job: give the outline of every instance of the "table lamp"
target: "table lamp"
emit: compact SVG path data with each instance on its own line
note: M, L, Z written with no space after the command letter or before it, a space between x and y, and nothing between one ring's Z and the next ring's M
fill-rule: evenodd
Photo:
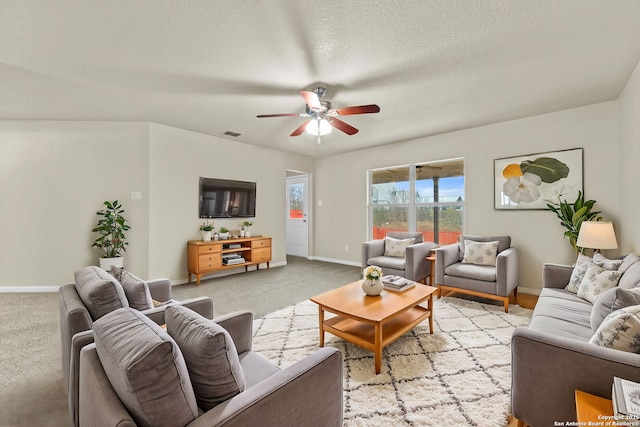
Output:
M618 247L616 238L612 223L611 222L595 221L586 221L581 224L576 246L583 248L587 248L594 249L594 253L598 252L602 249L617 249Z

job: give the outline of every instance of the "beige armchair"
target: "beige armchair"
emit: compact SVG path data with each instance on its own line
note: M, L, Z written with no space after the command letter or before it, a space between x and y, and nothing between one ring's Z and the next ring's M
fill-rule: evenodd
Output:
M438 298L442 296L442 291L453 291L501 301L504 305L504 311L508 313L509 297L512 292L517 296L518 272L518 254L517 249L511 246L511 238L507 236L486 236L460 235L457 243L443 246L436 250L436 258L435 273L438 290ZM492 242L497 242L497 249L492 264L488 259L492 257L481 254L472 257L469 248L465 248L465 241L475 243L486 244ZM467 249L466 255L471 257L465 260L465 249ZM479 249L483 245L474 245Z
M364 242L362 246L362 269L372 264L381 267L384 275L398 275L414 281L421 281L426 283L426 278L430 275L431 267L431 261L425 259L437 245L432 242L424 242L422 232L388 232L385 239L378 239Z
M213 317L214 302L209 296L180 301L171 301L171 283L169 279L159 279L146 281L146 287L140 284L140 279L132 283L125 279L128 285L126 294L122 285L115 277L98 267L84 267L74 274L76 282L63 285L59 288L59 317L61 340L61 357L63 377L63 384L68 395L70 413L72 425L76 426L78 422L79 361L80 351L84 346L93 342L92 326L94 321L103 315L119 308L135 305L143 313L158 325L164 324L165 305L153 308L153 301L162 302L168 301L188 307L209 319ZM149 309L143 309L141 305L145 299L149 301ZM130 273L127 279L138 279ZM132 305L127 297L133 301Z

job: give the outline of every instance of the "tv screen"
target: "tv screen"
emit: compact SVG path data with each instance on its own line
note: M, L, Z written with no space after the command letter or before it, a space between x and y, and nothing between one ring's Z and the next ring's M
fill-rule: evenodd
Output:
M244 217L255 217L256 183L252 182L209 178L200 177L199 184L199 214L200 218L221 218Z

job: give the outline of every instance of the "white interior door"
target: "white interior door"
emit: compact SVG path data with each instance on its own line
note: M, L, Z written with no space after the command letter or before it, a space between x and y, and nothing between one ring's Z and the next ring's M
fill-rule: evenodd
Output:
M287 217L286 221L287 225L287 254L297 256L308 257L308 176L306 175L287 177L287 208L286 213Z

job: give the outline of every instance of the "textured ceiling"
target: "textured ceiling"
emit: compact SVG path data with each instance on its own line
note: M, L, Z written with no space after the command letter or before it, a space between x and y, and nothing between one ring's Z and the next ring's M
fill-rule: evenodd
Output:
M114 120L154 122L269 148L318 157L616 99L640 58L640 0L508 0L325 1L275 0L266 1L210 0L0 0L0 119L55 120ZM312 135L288 136L305 119L298 117L258 119L257 114L304 112L304 101L297 91L322 83L334 108L374 103L381 107L381 113L342 117L361 131L352 137L335 130L318 144ZM236 138L221 135L228 130L242 134Z

